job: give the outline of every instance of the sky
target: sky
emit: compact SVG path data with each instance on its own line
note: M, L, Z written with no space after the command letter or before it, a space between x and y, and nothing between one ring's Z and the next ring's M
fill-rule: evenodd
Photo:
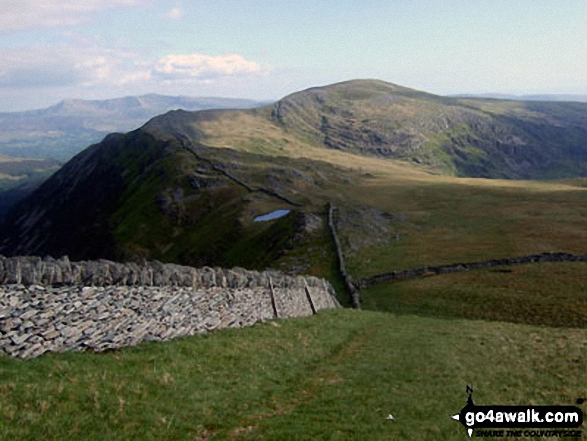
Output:
M440 95L466 93L542 94L587 94L587 1L583 0L254 0L0 0L0 111L15 111L46 107L65 99L102 99L149 93L194 96L215 96L273 100L302 89L358 78L374 78Z

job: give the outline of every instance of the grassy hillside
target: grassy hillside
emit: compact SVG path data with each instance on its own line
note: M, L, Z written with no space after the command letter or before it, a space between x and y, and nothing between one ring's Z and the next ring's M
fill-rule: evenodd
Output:
M319 88L311 89L293 94L277 102L271 109L270 121L287 132L311 143L332 149L387 158L397 158L431 166L445 174L494 178L547 178L585 175L587 119L587 103L530 103L490 100L462 100L437 96L376 80L356 80ZM207 131L204 123L203 132L217 138L219 133L232 133L217 126ZM252 126L257 133L263 135L258 129L268 125L260 122ZM224 113L219 119L231 119L232 115Z
M368 247L348 254L348 266L358 277L365 277L398 269L417 268L425 266L499 258L559 250L575 253L585 253L585 234L583 229L587 194L582 187L572 183L513 181L457 180L434 179L417 182L405 182L388 178L380 178L367 181L351 190L346 196L390 214L385 242L376 247ZM350 238L361 230L361 226L346 226L343 219L341 229Z
M292 158L316 161L318 166L334 165L345 182L328 182L305 191L306 204L318 206L333 200L341 209L340 222L351 270L358 278L396 269L556 250L583 253L584 180L539 182L451 178L437 173L447 169L442 164L431 162L429 167L381 158L382 152L359 150L362 140L346 137L355 149L325 145L323 132L314 124L328 109L342 118L359 119L368 114L388 128L392 126L411 131L421 119L428 121L417 132L444 130L439 118L446 112L483 120L505 118L512 121L538 123L545 118L560 128L567 123L577 127L585 122L580 105L553 103L522 103L488 100L451 100L380 82L363 81L343 83L325 88L311 89L285 98L273 107L248 111L174 112L151 121L145 128L158 136L169 137L179 133L207 146L263 156L262 161L277 159L288 165ZM246 170L235 171L242 179L251 179ZM394 142L398 150L393 155L402 158L401 145ZM549 164L549 174L556 174L556 166ZM432 145L423 141L421 152ZM364 133L356 126L351 133ZM356 219L352 222L348 220L353 212ZM376 145L364 138L365 145ZM494 135L486 134L488 139L497 139ZM514 136L504 131L500 136Z
M463 273L437 276L391 283L382 283L362 291L363 307L370 310L438 317L502 321L557 327L573 327L587 329L587 265L583 263L543 263L537 264L479 270Z
M248 268L263 269L274 264L283 256L287 261L287 268L310 273L331 274L335 263L330 239L323 220L325 205L321 203L312 204L306 190L343 182L339 169L329 165L293 159L286 161L230 151L196 146L194 151L183 147L177 140L161 140L144 131L136 131L126 135L113 135L74 158L32 196L11 213L4 234L2 252L10 254L49 254L55 256L66 254L75 259L107 258L119 260L155 259L194 265L244 266ZM254 222L255 217L282 208L295 209L287 216L272 222ZM242 181L229 176L241 176Z
M447 175L493 178L547 179L587 175L587 147L584 140L587 133L587 103L523 102L442 97L374 80L356 80L295 93L268 107L242 111L172 112L149 122L146 129L171 137L179 133L210 146L222 146L255 153L285 156L306 154L306 150L324 149L390 159L396 159L421 165Z
M259 325L246 329L225 331L163 343L146 343L137 347L104 354L55 354L24 362L0 357L0 438L7 440L110 439L197 440L320 440L325 439L356 440L421 439L460 440L467 438L462 426L449 418L464 406L466 399L465 386L472 383L478 404L573 404L578 397L587 395L583 366L587 363L585 347L586 329L557 329L483 321L449 320L347 310L320 313L314 317ZM392 422L385 420L390 413L397 419Z
M380 82L362 81L295 93L274 106L252 110L171 112L126 135L113 135L74 158L13 212L5 228L1 253L69 254L71 258L156 259L187 264L275 268L327 277L343 295L326 218L326 204L332 202L348 270L356 279L400 269L556 251L586 253L587 182L583 177L584 108L578 105L442 98ZM9 439L339 439L466 439L464 429L449 417L465 406L465 385L473 384L477 404L574 404L578 397L587 397L584 369L587 359L587 266L581 262L497 268L375 285L362 292L365 311L337 310L311 317L124 349L104 354L50 354L26 362L0 357L0 439ZM450 174L499 177L576 176L572 180L529 181L455 177ZM255 217L279 209L292 210L287 216L268 222L254 222Z

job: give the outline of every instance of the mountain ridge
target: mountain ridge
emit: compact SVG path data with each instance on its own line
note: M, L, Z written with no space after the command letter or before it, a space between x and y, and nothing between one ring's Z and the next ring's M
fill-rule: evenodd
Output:
M0 245L1 254L67 254L77 260L103 258L118 260L154 259L197 266L210 265L262 268L276 264L320 274L333 264L330 239L325 223L325 205L333 199L356 225L365 225L359 241L348 237L349 243L374 242L368 235L388 231L386 223L395 217L358 205L358 200L345 200L345 192L382 177L401 183L436 183L438 175L496 178L587 176L587 105L576 103L519 103L458 99L438 96L379 81L357 80L294 93L271 105L251 109L190 111L174 110L150 119L143 127L127 134L113 134L79 154L8 215ZM253 223L254 217L282 208L293 209L287 216L268 223ZM294 207L284 201L296 201Z
M266 137L268 149L275 149L281 137L278 132L281 130L311 145L353 153L402 160L434 167L441 173L459 176L520 179L561 178L587 175L587 103L525 102L447 98L377 80L351 80L323 87L314 87L288 95L272 105L247 111L247 113L206 112L177 114L177 120L169 122L170 114L149 121L147 126L155 127L164 119L173 130L208 140L218 139L220 143L243 143L229 132L245 131L232 123L238 117L262 129L257 130L258 138ZM258 130L273 132L270 139Z

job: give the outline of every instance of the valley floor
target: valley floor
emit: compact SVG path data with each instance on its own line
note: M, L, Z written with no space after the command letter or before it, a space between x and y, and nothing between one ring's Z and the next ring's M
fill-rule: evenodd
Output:
M50 354L26 362L0 356L0 439L56 440L60 439L109 440L145 439L150 440L218 439L269 440L379 440L467 440L464 427L449 418L466 404L466 384L473 385L476 404L549 405L573 405L578 397L587 397L584 367L587 363L587 329L557 328L475 320L437 318L342 309L323 312L313 317L267 323L240 330L228 330L162 343L145 343L136 347L103 354L79 353ZM395 421L385 419L392 413Z

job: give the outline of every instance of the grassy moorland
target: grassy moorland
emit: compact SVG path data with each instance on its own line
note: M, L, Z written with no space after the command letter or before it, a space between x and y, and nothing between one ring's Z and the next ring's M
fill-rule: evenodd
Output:
M324 223L326 202L332 202L340 209L339 224L350 271L357 278L397 269L549 251L581 252L586 233L582 226L586 210L584 181L546 182L457 178L453 176L529 177L582 176L582 143L578 135L583 123L581 105L561 106L444 98L377 81L353 81L296 93L271 106L251 110L173 111L155 118L139 130L123 135L111 136L77 156L65 166L9 218L0 251L9 254L67 254L74 259L108 258L120 260L150 259L194 265L237 265L253 268L271 266L331 277L322 262L328 257L313 250L323 246L323 234L310 235L307 220L318 215ZM293 208L292 218L273 228L253 223L254 217L279 208ZM477 164L470 171L464 163ZM563 149L553 139L566 143ZM24 243L16 238L31 238ZM544 143L542 135L553 142Z
M587 263L541 263L534 264L478 270L465 273L451 274L379 284L362 291L363 305L366 309L406 314L416 314L422 316L502 321L558 327L587 328Z
M315 103L303 101L312 94L306 91L283 100L296 104L288 114L294 120L286 120L284 125L276 124L269 108L246 111L217 112L210 116L183 115L184 120L171 128L154 119L150 129L191 134L206 146L216 148L219 162L227 149L248 155L255 155L267 162L278 160L295 170L301 169L294 161L302 159L319 170L335 169L343 179L333 182L332 171L325 182L305 188L288 182L289 195L303 200L306 210L319 210L328 200L341 208L339 227L343 236L348 267L355 277L366 277L392 270L556 251L584 253L587 235L583 226L587 212L585 179L540 181L461 178L446 175L447 169L433 162L427 167L370 155L358 155L351 149L326 149L309 123L319 117ZM436 127L441 116L448 118L458 107L455 102L448 106L446 100L397 88L389 93L390 86L359 83L351 85L340 84L325 91L318 89L315 93L333 105L354 112L349 121L360 120L359 116L371 115L374 122L387 117L388 127L411 127L422 119ZM465 100L459 103L470 112L487 112L500 117L506 115L538 123L548 110L557 121L574 120L577 110L571 106L564 112L565 107L486 100ZM350 223L349 212L357 209L378 211L385 219L367 216ZM250 182L255 176L245 167L237 176ZM384 105L380 102L387 92L394 98ZM380 98L361 99L369 91ZM364 240L370 235L377 235L379 240ZM428 134L436 132L424 123Z
M26 362L0 357L0 439L11 440L111 439L182 440L188 439L295 440L396 440L466 440L464 428L449 418L466 404L465 384L473 384L477 404L573 404L578 397L587 395L583 369L587 360L587 331L457 319L451 320L348 310L322 312L314 317L277 322L276 326L261 324L243 330L229 330L163 343L150 343L105 354L51 354ZM390 413L397 419L391 423L385 419Z
M427 182L403 182L391 179L372 180L350 191L351 195L371 206L391 214L388 241L376 248L366 248L348 256L349 269L358 277L366 277L399 269L416 268L424 266L508 257L545 252L563 251L574 253L585 253L586 234L584 224L587 213L587 192L582 188L554 182L467 180L454 179L451 183L440 177ZM361 226L350 226L348 236Z

